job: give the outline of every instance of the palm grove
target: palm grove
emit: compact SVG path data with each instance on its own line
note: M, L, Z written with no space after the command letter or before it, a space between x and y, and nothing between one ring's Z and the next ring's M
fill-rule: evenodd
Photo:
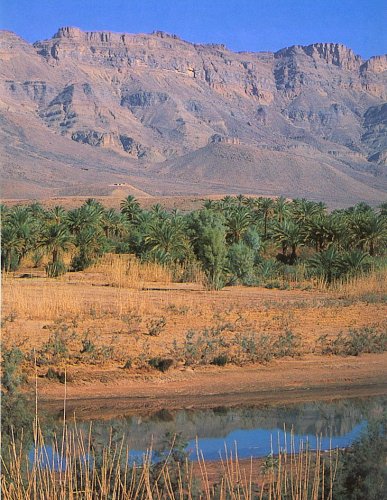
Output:
M60 206L48 209L35 202L29 205L2 206L2 266L5 271L16 271L26 256L31 258L35 266L39 266L44 256L48 256L46 271L48 277L56 277L68 271L79 271L87 268L106 252L135 254L142 261L153 261L174 269L185 269L179 275L179 279L189 281L193 271L199 269L204 273L206 286L210 289L219 289L228 284L235 284L276 286L297 276L307 279L318 277L329 285L337 280L367 272L375 266L383 265L387 236L387 202L375 209L362 202L353 207L329 212L324 204L303 199L289 201L282 197L276 199L239 196L235 197L228 196L218 201L207 200L202 208L185 214L175 210L169 212L158 204L146 211L132 195L121 201L121 210L107 209L95 199L89 199L79 208L67 210ZM71 262L66 266L64 257L71 254Z

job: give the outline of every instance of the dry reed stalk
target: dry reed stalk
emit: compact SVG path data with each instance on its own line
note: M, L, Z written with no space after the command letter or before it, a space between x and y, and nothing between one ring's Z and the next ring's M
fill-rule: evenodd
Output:
M110 316L119 317L134 310L140 313L146 312L150 313L155 312L154 301L146 291L142 292L138 290L106 287L97 289L90 287L76 287L62 283L54 283L44 279L29 283L23 283L14 279L3 282L3 314L15 313L19 319L54 320L75 317L82 319ZM166 294L160 302L161 307L170 301L170 295Z
M364 296L368 294L383 295L387 294L387 268L383 268L370 272L372 273L361 274L357 276L348 277L335 281L330 284L323 278L318 278L315 285L316 289L327 292L328 291L336 295L347 298L356 298Z
M135 256L123 254L106 254L93 266L90 268L89 272L97 272L105 275L109 281L111 285L119 287L139 289L143 288L146 282L154 282L168 284L172 282L172 271L166 266L161 264L150 262L141 263Z
M198 498L193 489L192 467L187 460L174 470L166 459L157 477L152 473L151 450L145 452L142 464L129 467L128 460L129 451L124 445L124 438L114 446L111 439L102 452L101 463L97 467L96 456L90 444L90 436L85 438L75 426L62 432L66 436L64 444L54 436L51 449L63 456L63 463L56 459L48 460L50 455L41 428L37 429L35 446L34 461L23 464L23 444L18 448L14 441L11 446L9 463L3 463L3 473L1 479L1 490L4 500L41 500L77 499L88 500L113 498L117 500L126 499L184 499ZM243 469L237 453L228 452L222 463L222 471L217 490L209 484L205 461L202 454L198 453L202 488L200 498L240 499L249 500L265 496L274 500L281 500L285 493L290 500L319 500L323 498L331 499L337 464L337 453L330 451L327 465L320 451L311 452L307 445L297 454L294 448L288 453L282 453L278 456L279 466L274 470L270 470L262 479L254 472L251 460L248 472ZM326 465L330 472L330 480L324 492L324 469ZM172 478L172 471L177 477L177 483Z

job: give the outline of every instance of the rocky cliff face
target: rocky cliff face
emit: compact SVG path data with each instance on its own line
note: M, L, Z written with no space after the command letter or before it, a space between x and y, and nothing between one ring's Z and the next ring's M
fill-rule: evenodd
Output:
M206 45L192 44L162 32L140 35L99 32L84 32L77 28L60 28L51 39L30 45L11 32L2 32L0 37L1 77L0 106L15 140L21 140L26 124L30 121L38 134L63 138L64 144L76 143L77 155L88 157L90 149L112 155L112 163L128 165L141 176L164 172L158 183L174 182L172 165L184 163L184 158L203 157L203 148L214 152L213 143L224 149L224 162L240 169L239 177L243 179L243 165L233 165L233 148L248 148L248 157L255 156L259 172L259 163L271 150L279 153L284 169L296 168L293 161L309 162L311 172L323 163L359 182L366 182L370 189L384 189L384 167L386 163L385 118L384 102L387 94L387 56L376 56L365 62L342 44L324 43L286 48L274 53L233 53L222 45ZM190 164L185 164L183 192L188 190ZM258 175L251 186L253 190L267 181ZM203 192L209 179L194 177ZM217 189L228 188L220 173Z

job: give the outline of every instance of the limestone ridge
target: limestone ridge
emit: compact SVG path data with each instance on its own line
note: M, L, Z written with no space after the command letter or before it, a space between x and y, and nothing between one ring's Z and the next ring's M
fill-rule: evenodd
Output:
M352 199L364 192L370 201L383 197L387 186L386 167L386 148L387 55L375 56L366 61L342 44L322 43L284 48L274 53L231 52L222 44L194 44L160 31L149 34L125 34L106 32L86 32L74 27L62 27L52 38L30 45L11 32L0 32L1 83L0 110L8 143L3 155L10 160L6 176L17 178L16 172L24 170L23 192L44 171L31 168L41 154L47 160L47 151L37 138L53 138L49 156L74 165L88 164L92 150L101 177L94 189L106 192L110 189L102 177L115 165L123 174L134 176L140 188L163 193L178 192L263 191L272 194L307 195L318 198L329 191L329 183L335 182L331 196L338 200L346 191ZM55 176L48 174L44 176L48 191ZM281 180L281 172L291 176L285 185ZM275 152L276 165L268 169ZM195 166L199 160L204 163L199 172ZM71 181L61 188L71 191ZM35 141L35 154L31 154L31 144ZM224 169L233 174L225 177Z

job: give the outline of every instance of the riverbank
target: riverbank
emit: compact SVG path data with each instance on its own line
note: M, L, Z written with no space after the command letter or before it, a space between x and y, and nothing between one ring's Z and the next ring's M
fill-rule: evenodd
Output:
M242 367L227 366L177 370L158 375L126 375L124 370L104 368L87 370L79 367L68 368L71 381L65 385L42 378L38 378L38 392L40 408L50 412L60 412L63 408L63 402L66 397L66 410L69 415L75 413L79 419L107 419L115 416L156 412L161 409L203 409L223 406L234 407L245 405L273 405L320 400L330 400L355 397L387 395L387 352L379 354L365 354L355 357L323 356L310 355L295 359L283 359L274 361L266 365L258 365Z

